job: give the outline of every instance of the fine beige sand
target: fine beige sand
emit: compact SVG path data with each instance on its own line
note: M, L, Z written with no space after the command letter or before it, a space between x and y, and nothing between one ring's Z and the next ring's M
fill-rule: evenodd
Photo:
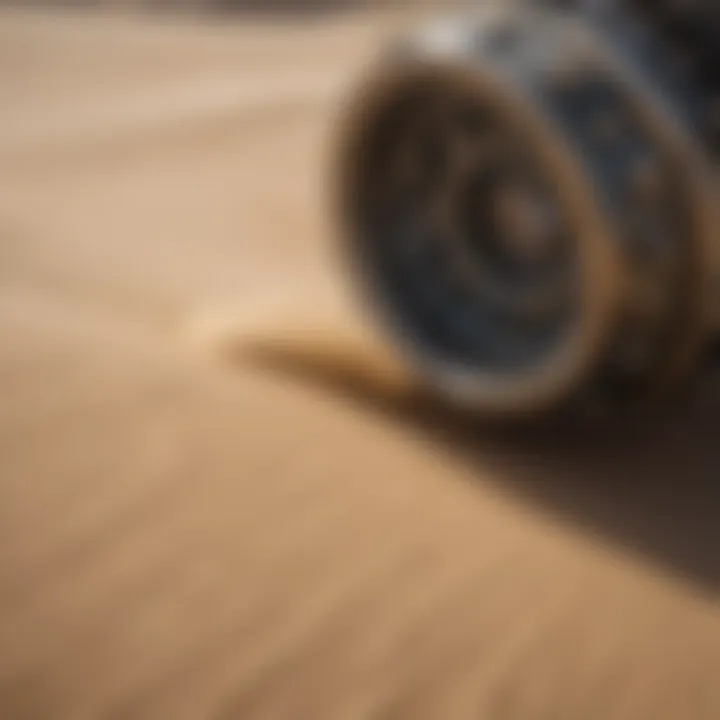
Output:
M539 428L498 433L425 397L388 359L346 289L324 206L324 177L333 117L347 82L396 21L381 16L227 25L5 12L0 13L0 714L3 720L187 719L278 720L715 720L720 717L720 422L703 409L645 430L627 427L597 431Z

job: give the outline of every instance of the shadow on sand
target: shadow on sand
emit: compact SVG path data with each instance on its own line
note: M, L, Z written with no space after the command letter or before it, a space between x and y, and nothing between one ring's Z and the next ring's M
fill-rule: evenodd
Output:
M667 571L690 580L699 591L716 595L720 590L720 414L698 409L685 409L672 417L668 414L642 423L588 422L580 427L560 422L498 430L483 425L474 415L451 408L418 389L389 381L381 360L349 345L340 351L337 340L330 346L267 340L239 344L231 350L232 361L250 365L263 372L281 374L345 399L369 413L377 413L413 429L479 470L489 462L499 469L504 491L512 491L560 521L572 523L604 540L643 556Z

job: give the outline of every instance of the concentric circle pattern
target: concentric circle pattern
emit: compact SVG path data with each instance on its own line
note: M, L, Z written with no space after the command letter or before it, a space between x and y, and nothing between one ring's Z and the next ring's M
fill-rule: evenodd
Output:
M638 0L598 6L592 3L521 4L429 28L406 40L374 69L356 97L342 136L339 188L343 227L352 266L369 291L368 297L399 349L432 387L479 410L519 416L575 404L591 390L599 390L612 406L626 407L673 393L687 381L711 342L712 287L718 274L714 167L708 158L720 143L716 15L711 4L643 3Z

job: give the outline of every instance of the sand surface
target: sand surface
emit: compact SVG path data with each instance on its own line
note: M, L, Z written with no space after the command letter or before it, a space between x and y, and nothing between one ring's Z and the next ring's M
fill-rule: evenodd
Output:
M3 720L187 719L298 720L699 720L720 718L720 422L700 411L645 434L628 428L590 436L537 429L499 435L423 397L386 357L361 319L333 255L323 185L329 130L343 88L392 23L370 16L296 25L168 25L110 18L54 17L3 11L0 15L0 713Z

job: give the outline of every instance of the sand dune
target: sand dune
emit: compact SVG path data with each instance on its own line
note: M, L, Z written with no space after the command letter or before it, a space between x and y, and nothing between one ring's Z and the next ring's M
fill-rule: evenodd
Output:
M299 27L152 26L109 18L50 20L9 11L0 15L0 95L0 451L0 717L9 720L157 718L308 719L712 720L720 716L719 512L717 418L700 412L649 430L571 431L548 427L497 433L427 397L386 356L345 291L323 205L323 166L337 93L389 27L370 15ZM272 76L272 103L247 91Z

